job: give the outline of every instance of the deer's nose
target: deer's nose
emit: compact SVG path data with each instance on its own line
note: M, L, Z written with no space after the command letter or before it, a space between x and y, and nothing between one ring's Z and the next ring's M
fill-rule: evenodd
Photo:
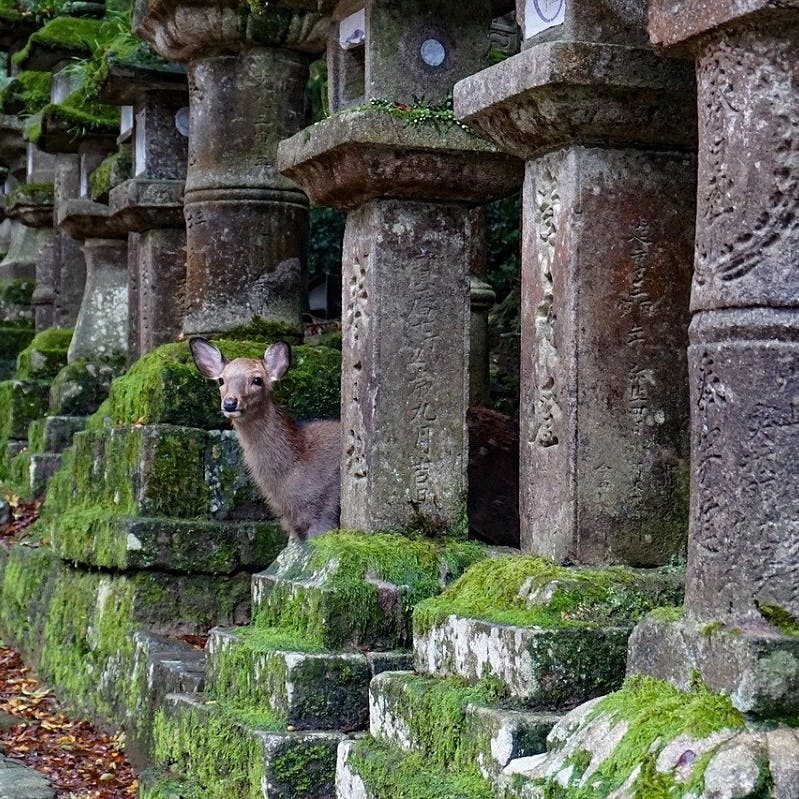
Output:
M223 411L230 412L237 410L238 399L234 397L226 397L222 402L222 407Z

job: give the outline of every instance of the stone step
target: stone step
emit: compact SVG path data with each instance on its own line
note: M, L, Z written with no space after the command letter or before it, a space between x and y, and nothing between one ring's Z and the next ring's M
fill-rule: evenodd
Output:
M295 729L340 730L345 732L365 728L368 717L368 685L375 673L388 668L409 668L411 652L378 653L302 651L303 642L291 640L284 634L255 627L234 629L215 628L211 632L207 647L209 669L208 680L209 691L215 698L251 707L268 707Z
M37 453L50 453L61 452L72 444L73 438L76 433L83 429L86 423L86 417L60 415L58 416L50 416L33 421L28 428L28 440L31 451Z
M493 699L490 688L482 685L468 686L459 678L450 679L421 676L411 672L384 672L375 677L370 686L370 734L376 740L407 752L415 752L427 760L476 764L482 776L494 780L512 759L533 755L545 751L547 735L561 716L557 714L505 709L489 705Z
M401 797L418 797L422 799L497 799L490 784L473 769L446 768L433 765L417 753L406 753L368 736L359 740L350 739L342 741L338 749L335 786L337 799L397 799Z
M345 736L336 732L304 731L287 731L285 721L267 711L253 713L194 694L170 694L165 699L164 707L156 716L154 727L154 769L160 771L162 780L176 777L180 780L190 780L205 799L228 799L232 797L267 797L271 799L332 799L334 792L336 749Z
M130 678L136 696L135 703L130 709L126 726L126 753L136 769L143 769L152 761L152 725L155 714L162 706L166 695L173 693L193 693L202 691L205 683L205 652L191 646L182 640L140 631L133 634L134 649L132 674Z
M429 539L413 539L397 534L370 534L336 531L302 544L292 541L266 571L255 575L252 580L254 621L258 626L291 630L320 648L332 650L362 648L381 650L403 649L411 643L411 611L416 602L437 593L470 564L484 556L484 550L470 542L435 542Z
M456 583L439 596L420 602L414 610L414 667L419 673L442 676L459 676L473 684L490 677L516 704L531 708L564 709L619 688L625 674L628 637L639 618L654 606L680 603L682 595L681 575L676 569L638 570L619 567L596 569L561 567L539 558L520 556L487 559L476 564Z
M212 574L233 574L242 570L253 571L269 565L285 545L286 536L278 523L270 521L219 521L203 519L137 518L116 515L106 509L73 506L60 513L57 522L49 526L52 545L60 557L75 563L122 570L143 569L161 569L174 572Z
M10 379L0 383L0 407L4 409L3 417L0 421L0 441L12 439L21 440L26 440L29 424L34 420L44 416L48 408L49 394L49 382L43 380L19 379Z

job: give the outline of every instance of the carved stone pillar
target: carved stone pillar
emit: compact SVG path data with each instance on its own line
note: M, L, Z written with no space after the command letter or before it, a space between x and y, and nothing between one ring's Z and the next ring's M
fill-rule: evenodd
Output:
M799 709L799 487L799 313L799 168L796 155L799 127L799 11L764 2L735 3L668 2L653 2L650 27L654 42L671 47L690 47L696 56L699 96L699 171L697 231L689 355L692 427L691 517L684 620L672 624L647 620L634 634L630 669L667 678L679 685L691 683L696 672L712 690L727 693L740 710L768 716L795 716Z
M453 125L413 127L382 110L354 110L333 116L280 143L280 169L306 189L314 202L349 209L343 252L342 349L342 526L370 530L392 529L465 530L467 454L466 413L469 397L470 270L482 246L483 225L470 208L511 192L520 180L520 162ZM368 0L360 11L354 3L337 4L328 50L331 107L337 111L378 97L409 106L415 94L436 105L448 95L455 80L481 67L491 18L490 3L474 0L460 4Z
M304 299L305 241L307 237L307 200L302 191L277 173L274 162L278 141L302 127L308 54L323 49L325 25L322 15L285 10L274 4L254 16L246 4L230 6L223 2L184 3L179 0L137 0L133 28L167 59L187 62L190 101L189 150L185 192L186 242L186 287L183 331L187 334L208 334L240 328L261 317L292 330L299 329Z
M519 1L516 11L526 37L520 53L455 85L455 113L504 149L527 159L523 204L520 436L520 504L522 549L558 560L654 565L664 563L685 544L687 514L688 424L685 353L694 208L693 99L691 65L658 58L646 44L645 1L614 5L612 12L597 0L543 4Z

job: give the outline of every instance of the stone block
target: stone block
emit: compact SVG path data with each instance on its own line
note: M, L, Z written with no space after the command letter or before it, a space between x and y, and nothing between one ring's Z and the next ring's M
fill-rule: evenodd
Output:
M31 451L35 453L56 452L60 453L72 444L74 434L83 429L86 421L83 416L75 416L60 415L56 416L49 416L36 420L30 424L28 431L28 443Z
M37 334L28 347L19 354L17 362L17 377L21 379L42 380L52 380L67 363L67 352L72 336L72 330L63 328L51 328Z
M287 732L283 721L266 711L244 715L234 707L193 694L171 694L166 697L164 709L157 714L154 730L155 767L163 769L179 764L175 777L192 780L208 799L222 799L233 796L267 796L283 799L326 799L331 796L335 772L336 749L343 736L334 732Z
M369 728L372 738L407 752L415 752L431 764L446 765L443 761L476 764L484 777L494 779L511 759L540 753L546 750L546 737L560 716L552 714L500 709L488 705L494 700L489 689L479 686L465 686L461 680L423 676L410 672L383 672L375 677L369 687Z
M39 380L23 380L13 379L0 383L0 408L4 409L0 417L0 441L11 439L26 439L29 424L34 420L45 415L48 405L49 383Z
M52 546L61 557L72 562L104 568L126 569L160 569L182 573L228 575L244 570L251 571L268 566L284 546L286 537L279 525L268 521L230 522L196 519L154 518L143 517L129 518L100 509L94 514L89 506L76 506L58 515L58 522L50 525Z
M460 767L453 764L450 768L436 767L417 753L406 753L382 742L367 737L359 740L346 739L339 745L336 769L336 796L349 799L387 799L387 797L416 796L434 799L492 799L495 795L490 784L471 767Z
M290 651L281 645L280 637L252 628L236 631L217 628L211 632L207 648L209 666L208 683L215 696L238 705L268 707L296 730L336 730L349 731L365 727L368 715L368 687L372 674L368 661L362 653L345 653Z
M120 373L119 364L93 363L79 360L61 368L52 383L50 394L50 413L62 416L88 416L95 412L108 395L112 379Z
M562 708L618 688L624 678L629 627L587 628L532 628L493 623L487 621L451 616L425 631L416 627L414 634L415 669L421 673L445 676L460 676L472 683L489 676L518 703L527 707Z
M799 635L784 634L763 624L758 628L738 628L718 622L699 622L688 619L666 620L654 614L644 619L635 629L630 639L628 670L629 674L646 674L669 682L682 690L688 690L698 676L711 691L727 696L737 709L752 716L773 719L794 719L799 711Z
M49 482L53 475L57 472L61 465L62 458L60 453L30 453L28 483L31 497L40 498L44 496Z
M330 117L281 142L278 148L278 165L281 171L305 187L314 203L351 209L377 198L482 203L511 193L522 181L522 165L518 159L498 151L494 146L454 125L446 129L429 126L410 126L407 122L380 111L368 109Z
M408 646L411 638L411 608L422 598L438 593L447 581L459 575L467 564L483 555L474 544L446 543L442 546L425 539L410 539L400 535L351 533L334 531L303 544L291 542L267 570L252 577L254 623L259 626L291 630L322 649L359 648L390 650Z
M0 753L0 795L6 799L53 799L55 791L50 782L37 772L21 763L8 758Z

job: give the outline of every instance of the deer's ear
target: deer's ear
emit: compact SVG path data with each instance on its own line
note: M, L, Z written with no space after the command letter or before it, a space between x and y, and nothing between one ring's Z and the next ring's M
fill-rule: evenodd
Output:
M227 361L218 349L205 339L200 337L192 337L189 342L190 349L195 363L201 374L210 379L217 379L221 374Z
M287 372L291 365L291 350L288 344L282 341L278 341L271 345L264 353L264 364L270 378L273 383L279 381Z

